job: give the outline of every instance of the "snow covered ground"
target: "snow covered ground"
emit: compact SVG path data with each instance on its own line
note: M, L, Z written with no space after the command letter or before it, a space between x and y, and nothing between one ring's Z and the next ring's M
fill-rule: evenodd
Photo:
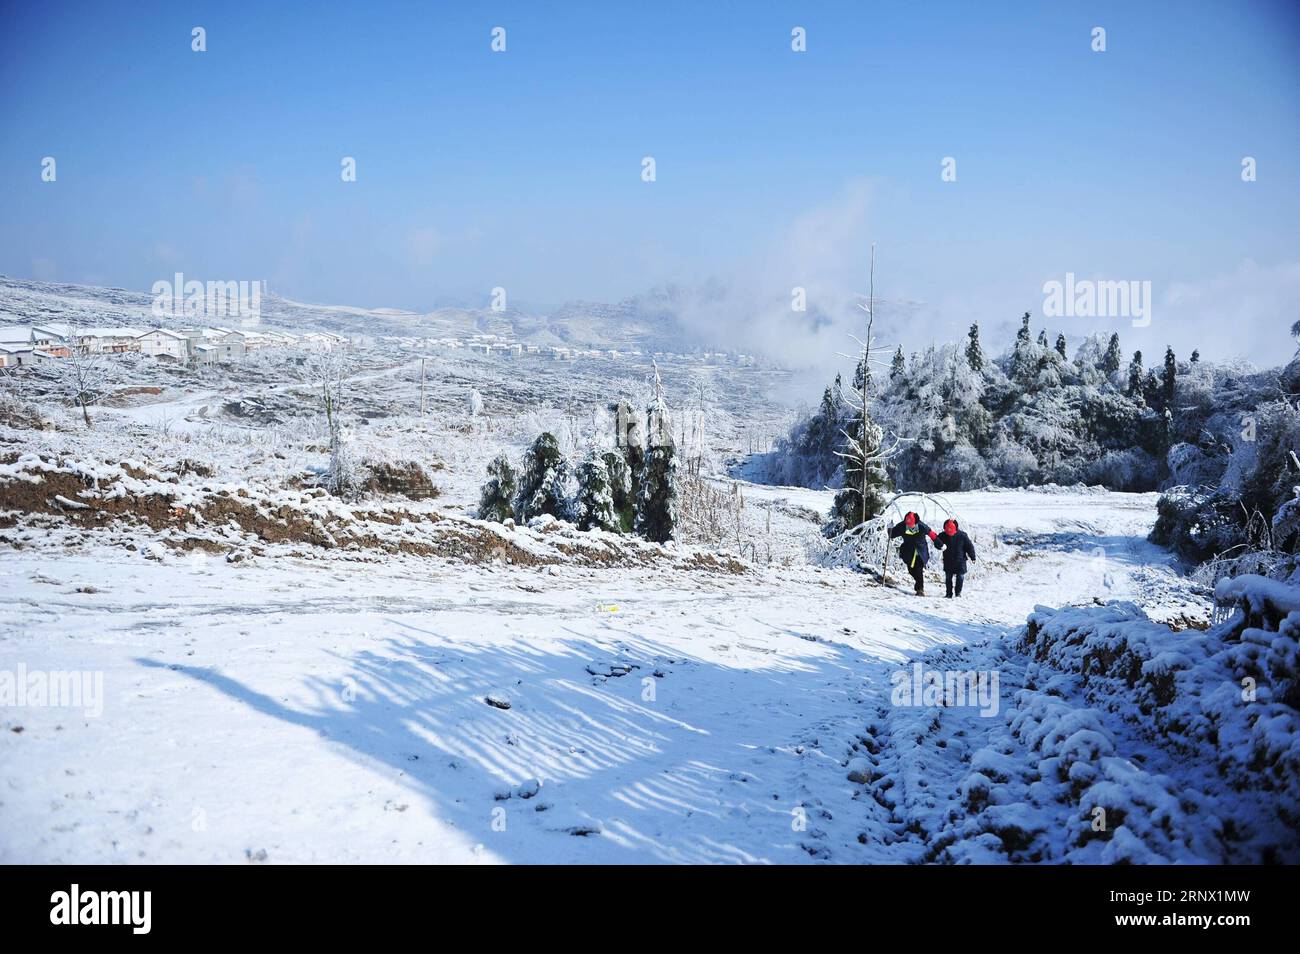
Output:
M1041 753L1016 735L1016 696L1030 661L1006 648L1035 606L1129 599L1159 618L1207 621L1212 606L1144 539L1154 517L1154 497L1079 491L996 491L948 495L982 552L960 602L872 585L860 575L808 565L758 565L738 574L666 568L469 566L429 559L265 558L234 564L196 554L139 554L104 546L37 544L6 551L0 565L0 670L102 672L102 713L51 707L0 708L0 862L480 861L485 862L884 862L1008 860L1020 835L1062 847L1080 807L1029 807ZM893 705L894 675L948 647L948 667L999 671L996 712ZM1015 818L972 831L974 774L1018 798ZM752 502L825 509L827 494L745 485ZM1149 759L1156 748L1116 732L1116 743Z

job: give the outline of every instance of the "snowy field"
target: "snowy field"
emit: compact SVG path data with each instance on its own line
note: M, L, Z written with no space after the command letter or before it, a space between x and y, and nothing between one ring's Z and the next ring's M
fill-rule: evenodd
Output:
M269 559L240 564L185 554L151 559L116 548L30 546L6 553L0 565L0 669L103 672L102 715L47 707L5 712L0 742L0 862L480 861L485 862L910 862L934 859L939 836L968 800L960 787L972 764L1021 787L1039 760L1011 732L1012 698L1026 662L998 648L1036 606L1130 599L1158 617L1208 617L1210 607L1146 541L1155 498L1097 492L1017 491L949 495L982 552L960 602L871 585L860 575L808 566L758 567L742 573L469 566L405 557L365 563L341 559ZM998 714L891 706L891 675L928 650L948 646L960 665L1001 670ZM748 486L751 499L825 508L829 499L814 491ZM971 838L944 860L998 860L998 853ZM1027 827L1059 825L1064 840L1071 810L1036 812ZM872 760L865 780L850 780L853 758ZM1121 738L1145 761L1157 747ZM942 590L932 565L931 594Z

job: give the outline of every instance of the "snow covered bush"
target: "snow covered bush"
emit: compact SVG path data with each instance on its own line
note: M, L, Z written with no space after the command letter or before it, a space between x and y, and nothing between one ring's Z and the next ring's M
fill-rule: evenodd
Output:
M514 504L518 491L516 471L505 455L499 455L489 463L487 470L488 478L481 490L478 511L478 519L502 522L514 516Z
M620 531L626 533L631 532L633 528L636 501L633 490L632 473L627 460L623 454L615 450L605 451L602 457L608 478L613 507L618 518Z
M674 444L670 441L663 441L649 448L645 453L639 483L634 529L637 534L655 542L665 542L673 540L678 516L677 463Z
M572 514L570 485L571 476L568 462L561 452L556 438L550 432L542 432L525 452L515 505L516 517L521 523L545 514L567 521Z
M615 506L609 471L603 457L592 456L577 467L578 493L575 510L579 528L583 530L599 529L614 532L622 532L622 526Z

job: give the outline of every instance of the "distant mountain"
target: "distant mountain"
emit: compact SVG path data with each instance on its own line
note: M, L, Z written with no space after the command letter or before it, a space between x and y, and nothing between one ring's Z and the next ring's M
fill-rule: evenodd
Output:
M202 320L207 324L285 330L324 330L348 335L458 337L480 334L492 334L542 346L559 345L574 347L681 351L710 344L689 335L679 319L687 294L675 289L663 289L612 304L578 301L566 303L546 316L520 311L446 307L423 313L401 309L309 304L268 293L260 299L260 317L254 324L237 317L210 317ZM114 325L144 328L196 324L195 318L154 315L154 295L122 289L40 282L0 276L0 325L74 321L87 325Z

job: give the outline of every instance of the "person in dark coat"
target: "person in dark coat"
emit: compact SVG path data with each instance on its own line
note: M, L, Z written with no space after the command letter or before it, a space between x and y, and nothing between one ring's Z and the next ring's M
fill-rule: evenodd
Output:
M921 521L918 514L914 512L908 512L902 521L889 530L889 538L903 538L898 551L900 556L914 580L916 594L924 596L924 568L929 558L929 549L927 539L934 540L938 537L928 526Z
M967 534L960 530L958 522L950 518L944 522L944 531L937 536L935 540L937 546L942 550L947 597L961 596L964 578L968 568L967 560L976 561L975 549L972 542Z

